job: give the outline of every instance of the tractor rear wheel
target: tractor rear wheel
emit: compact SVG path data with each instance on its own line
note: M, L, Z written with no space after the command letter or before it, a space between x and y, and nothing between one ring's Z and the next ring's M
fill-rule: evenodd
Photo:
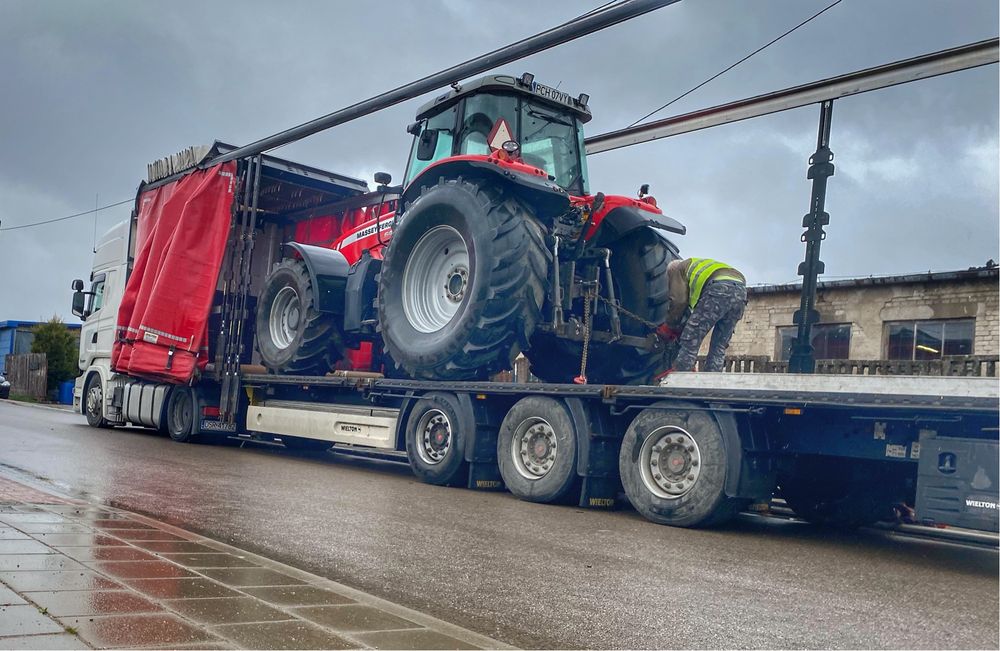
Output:
M652 323L660 324L666 320L669 296L666 273L667 264L677 257L663 239L646 227L637 230L611 245L611 269L617 296L623 308ZM662 350L644 350L619 344L591 343L586 375L590 384L646 384L667 367L668 362ZM532 349L528 354L533 374L547 382L569 383L579 374L582 351L581 342L558 339L550 335L539 335L532 341ZM621 314L622 334L640 337L649 335L649 327L632 317ZM601 327L600 317L595 316L595 327Z
M276 265L266 279L258 304L256 319L257 344L264 366L277 373L303 375L324 375L340 356L340 338L335 315L316 310L316 292L305 264L302 260L286 259Z
M484 181L444 180L427 189L407 208L387 248L379 280L378 312L382 337L389 356L413 378L438 380L480 379L507 368L527 343L541 317L549 259L542 229L530 208Z

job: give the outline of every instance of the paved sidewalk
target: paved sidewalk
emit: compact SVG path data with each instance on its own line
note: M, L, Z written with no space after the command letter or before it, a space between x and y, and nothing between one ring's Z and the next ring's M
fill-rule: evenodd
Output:
M57 496L0 476L0 649L168 648L227 649L356 649L365 648L424 649L511 648L499 642L342 585L137 514Z

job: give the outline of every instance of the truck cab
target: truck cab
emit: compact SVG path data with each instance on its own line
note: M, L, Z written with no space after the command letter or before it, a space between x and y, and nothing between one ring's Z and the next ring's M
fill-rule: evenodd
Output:
M82 409L88 384L101 396L93 395L92 399L103 400L103 392L101 387L106 385L111 374L110 363L118 310L124 291L130 255L131 227L128 219L111 228L98 240L88 289L82 280L74 280L73 313L82 320L78 366L83 373L77 378L74 390L74 408Z

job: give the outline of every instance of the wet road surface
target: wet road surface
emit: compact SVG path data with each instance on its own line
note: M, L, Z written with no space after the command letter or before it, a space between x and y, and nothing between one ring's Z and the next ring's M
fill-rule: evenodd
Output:
M429 486L416 481L404 466L330 455L308 456L271 448L179 444L140 429L95 430L87 427L82 415L0 402L0 471L31 475L70 493L140 512L262 554L518 646L574 648L748 647L825 647L996 648L998 644L998 552L876 533L833 534L798 522L745 520L714 531L683 530L653 525L631 511L603 512L525 503L505 493L485 493Z

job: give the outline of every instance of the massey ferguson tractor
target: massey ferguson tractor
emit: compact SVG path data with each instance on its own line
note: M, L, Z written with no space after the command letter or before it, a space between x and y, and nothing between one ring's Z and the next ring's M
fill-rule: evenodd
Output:
M497 74L458 86L422 107L408 130L414 138L402 186L389 187L390 176L378 173L380 201L360 212L347 205L334 214L295 225L295 241L285 244L286 256L268 275L256 309L256 340L262 363L276 373L308 375L331 371L381 371L390 376L430 380L475 380L509 368L519 352L528 357L532 374L546 382L646 383L666 366L664 343L654 334L669 306L665 267L679 253L667 233L684 234L684 226L662 213L644 185L637 198L590 193L582 125L591 119L587 95L574 96L538 83L527 73L519 78Z

